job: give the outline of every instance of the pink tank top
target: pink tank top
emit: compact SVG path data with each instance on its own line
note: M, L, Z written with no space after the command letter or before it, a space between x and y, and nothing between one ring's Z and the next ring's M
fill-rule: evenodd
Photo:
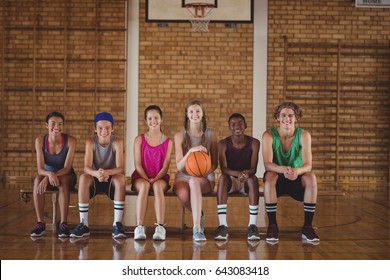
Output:
M168 137L160 144L156 146L152 146L148 144L143 133L142 135L141 152L142 162L142 166L148 177L149 178L154 178L159 172L162 169L166 155L168 147L169 139Z

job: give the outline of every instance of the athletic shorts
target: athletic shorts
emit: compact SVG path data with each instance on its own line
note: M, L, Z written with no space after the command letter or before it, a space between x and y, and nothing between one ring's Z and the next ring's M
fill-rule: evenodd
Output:
M69 184L68 186L70 191L75 191L76 189L75 187L77 182L77 178L76 174L73 169L72 169L70 173L69 174ZM58 187L55 187L49 184L47 187L47 190L50 191L58 190Z
M108 180L108 182L101 182L95 177L93 177L94 181L94 183L90 188L90 199L95 197L98 193L102 193L103 192L112 200L114 200L115 189L112 185L112 177L110 176Z
M278 177L276 185L276 189L277 197L284 195L288 195L294 199L298 201L302 202L304 198L305 189L302 185L302 175L299 175L297 179L293 181L286 179L282 173L278 173ZM265 182L265 178L266 172L265 172L263 177L263 181Z
M230 176L230 177L232 184L230 190L228 192L229 194L234 193L238 193L242 194L247 195L246 188L246 183L244 182L240 182L240 180L236 177Z
M175 178L174 185L178 182L184 182L188 183L189 181L193 176L187 174L183 172L177 172ZM213 188L215 180L215 176L214 171L207 176L208 177L203 179L207 180L206 179L210 182L210 192L213 192Z

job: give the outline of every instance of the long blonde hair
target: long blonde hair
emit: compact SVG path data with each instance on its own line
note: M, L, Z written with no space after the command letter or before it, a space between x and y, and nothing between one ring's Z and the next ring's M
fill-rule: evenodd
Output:
M206 139L205 134L207 127L206 117L206 113L203 105L201 101L197 100L193 100L188 103L185 108L184 123L184 128L185 132L184 136L183 145L182 143L183 154L187 153L188 150L192 147L191 144L191 139L188 133L189 125L189 120L187 116L188 110L189 107L193 105L197 105L201 107L203 114L201 122L202 122L202 126L201 128L203 133L202 136L201 142L200 144L206 147Z

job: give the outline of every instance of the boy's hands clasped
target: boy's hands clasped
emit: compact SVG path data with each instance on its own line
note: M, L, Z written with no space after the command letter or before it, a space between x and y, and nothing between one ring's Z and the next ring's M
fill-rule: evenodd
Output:
M98 182L108 182L109 177L110 176L106 174L106 170L100 168L100 169L97 170L97 172L96 170L97 174L96 178L100 181Z

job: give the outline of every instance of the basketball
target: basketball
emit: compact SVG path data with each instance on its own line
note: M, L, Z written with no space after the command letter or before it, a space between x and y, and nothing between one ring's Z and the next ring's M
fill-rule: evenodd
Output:
M204 152L198 151L189 154L185 163L185 168L188 174L195 177L202 177L210 170L211 166L211 160L208 154Z

